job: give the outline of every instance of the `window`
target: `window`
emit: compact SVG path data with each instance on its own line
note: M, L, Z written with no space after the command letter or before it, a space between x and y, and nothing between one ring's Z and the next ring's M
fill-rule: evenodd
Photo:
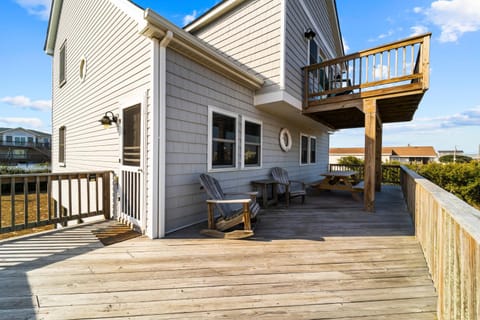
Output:
M27 154L26 150L22 149L14 149L13 152L13 158L16 159L25 159L27 158Z
M224 169L237 168L236 154L237 142L237 116L210 107L209 112L209 145L208 164L209 170Z
M319 53L318 46L314 40L310 40L309 43L309 63L310 65L315 64L320 62L319 59Z
M141 164L141 103L133 106L123 109L123 152L122 156L123 160L123 165L130 166L135 166L139 167Z
M63 126L59 128L59 141L58 160L59 164L63 166L65 165L65 144L66 132L66 128L67 127Z
M242 167L261 167L262 145L262 123L258 121L251 120L244 118L242 123L243 141L243 158Z
M60 49L59 56L59 85L60 87L64 85L66 82L66 42L64 42Z
M300 149L301 157L301 164L308 164L308 157L309 141L308 137L304 135L301 135L301 151Z
M18 137L14 137L15 143L15 145L25 145L26 139L25 137L20 137L16 136Z
M300 145L301 146L300 153L300 163L303 165L311 164L315 164L316 162L316 142L317 138L312 136L308 136L303 134L301 134L301 138Z
M6 142L11 142L9 143L13 142L13 137L11 136L6 136Z
M317 163L316 162L316 137L310 137L310 158L309 160L311 164Z

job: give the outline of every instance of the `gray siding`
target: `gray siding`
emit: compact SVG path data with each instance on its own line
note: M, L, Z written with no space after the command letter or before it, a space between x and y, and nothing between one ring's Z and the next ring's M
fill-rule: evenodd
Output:
M263 78L266 82L261 92L274 91L278 90L280 83L280 67L281 55L280 51L281 35L281 0L258 0L256 1L247 1L223 17L203 28L193 33L221 52L234 59L253 73Z
M119 114L119 104L124 97L135 91L145 91L149 89L150 71L150 40L138 34L135 21L126 15L108 0L99 1L93 0L80 1L72 0L64 0L55 47L53 63L53 160L53 171L100 170L118 168L120 154L119 133L114 126L108 129L102 129L98 121L107 110ZM66 84L60 88L58 82L58 54L60 47L67 40L66 57ZM66 167L58 167L58 128L66 125ZM85 80L82 82L79 77L79 64L82 56L87 58L87 71ZM142 102L141 95L138 102Z
M300 0L290 1L286 0L286 10L285 69L285 90L295 98L302 100L302 73L301 68L305 66L308 62L308 42L304 37L304 33L307 28L311 28L317 33L316 40L326 59L334 58L342 53L335 49L339 47L338 40L335 40L334 29L331 24L336 22L336 17L329 13L327 6L333 7L329 0L324 1L312 0ZM304 4L314 21L312 23L302 4ZM326 42L321 41L320 33L326 40ZM315 29L316 25L320 30ZM334 55L330 54L332 51Z
M206 219L205 193L199 190L198 174L207 172L207 159L208 109L209 105L243 116L258 120L263 122L263 167L259 169L240 169L240 157L238 157L239 169L226 172L215 172L211 174L221 181L227 192L251 190L250 180L268 177L271 167L278 166L288 169L292 178L310 181L317 179L320 171L326 170L328 162L328 133L319 128L309 129L294 126L284 119L276 118L253 107L253 92L193 62L168 48L167 53L167 102L166 215L166 232ZM300 132L317 136L317 165L299 166L299 148ZM289 128L293 141L293 148L287 154L281 151L278 141L279 130L284 127ZM236 151L240 153L241 148L239 144ZM238 126L241 127L239 118Z

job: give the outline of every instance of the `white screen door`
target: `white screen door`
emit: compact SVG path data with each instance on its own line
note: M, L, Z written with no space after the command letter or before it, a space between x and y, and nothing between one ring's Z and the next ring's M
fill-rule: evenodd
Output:
M142 146L142 116L141 103L127 107L122 110L122 126L121 133L122 139L121 158L120 181L120 214L122 219L132 223L142 230L146 227L142 225L143 218L143 169Z

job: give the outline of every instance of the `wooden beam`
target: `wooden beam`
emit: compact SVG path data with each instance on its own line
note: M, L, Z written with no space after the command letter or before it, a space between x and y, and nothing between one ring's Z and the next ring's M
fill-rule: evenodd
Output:
M383 126L382 121L380 115L380 114L377 110L376 116L377 120L376 127L376 137L375 160L375 191L381 191L382 175L382 138Z
M365 124L365 166L364 179L365 183L364 194L364 207L367 212L375 212L375 184L376 169L377 139L378 132L377 128L378 124L377 117L377 109L376 100L370 99L366 99L364 102Z

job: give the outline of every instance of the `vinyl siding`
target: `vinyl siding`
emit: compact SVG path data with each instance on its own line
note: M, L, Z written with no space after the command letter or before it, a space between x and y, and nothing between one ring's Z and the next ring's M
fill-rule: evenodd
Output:
M118 168L120 153L120 133L115 125L108 129L103 129L98 121L106 111L111 111L115 114L120 113L119 107L122 100L133 92L145 92L149 89L150 73L150 40L138 34L136 22L126 15L108 0L99 1L93 0L78 1L64 0L55 47L53 62L53 156L53 171L108 170ZM60 47L66 39L67 44L66 53L66 83L60 88L58 82L58 55ZM66 167L58 167L58 128L66 125ZM79 77L79 64L82 57L86 57L87 65L86 77L83 83ZM144 96L140 94L137 102L142 102Z
M256 1L247 1L221 18L193 33L195 35L206 42L213 47L233 59L258 76L265 79L265 84L260 92L277 91L280 85L280 64L281 56L280 52L281 28L281 0L258 0Z
M303 0L290 1L286 0L286 10L285 69L285 89L289 94L302 101L302 73L301 68L307 64L308 42L304 37L304 33L307 28L312 28L317 35L315 39L324 55L324 59L331 59L341 54L339 50L339 42L334 33L334 29L331 24L336 22L336 17L330 14L327 7L331 1ZM314 21L311 21L302 4L304 4ZM321 41L322 35L326 42ZM315 26L321 29L316 30Z
M263 167L259 169L240 169L241 158L237 157L239 169L226 172L213 172L210 174L219 179L226 192L248 191L252 189L249 181L268 177L272 167L278 166L288 169L291 178L311 181L319 178L318 173L326 169L328 162L328 133L319 128L308 128L304 126L295 127L287 120L276 118L253 107L253 98L254 92L243 87L167 48L167 94L166 197L166 228L168 232L206 219L205 193L200 190L198 179L199 174L207 172L208 105L240 115L237 125L239 129L239 137L241 137L241 117L243 116L263 122ZM299 144L301 132L317 136L317 165L299 166ZM293 141L293 148L287 153L282 152L279 146L278 137L280 130L283 126L289 128ZM237 144L237 153L240 154L242 140Z

